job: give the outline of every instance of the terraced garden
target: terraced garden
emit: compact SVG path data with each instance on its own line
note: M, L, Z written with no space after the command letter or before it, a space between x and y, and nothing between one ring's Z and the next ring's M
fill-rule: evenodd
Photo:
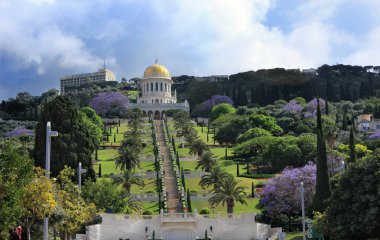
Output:
M222 212L222 214L226 213L226 206L219 205L217 206L212 206L208 203L207 198L210 194L211 187L203 190L199 183L202 173L201 169L196 169L197 161L197 156L189 155L189 149L186 145L182 148L181 139L177 138L175 129L172 121L168 121L168 126L170 134L174 137L179 157L181 167L184 171L186 189L189 189L191 196L192 209L198 209L199 212L202 208L213 209L214 213ZM122 172L116 168L115 161L118 157L118 147L124 138L124 134L128 129L128 123L122 122L120 127L116 126L107 127L106 131L110 132L110 136L99 145L109 147L100 147L97 152L97 160L94 167L97 174L99 170L99 164L101 164L101 170L102 176L97 180L101 181L104 178ZM151 133L151 123L144 121L143 128L143 140L145 146L141 156L141 164L136 173L144 176L145 187L143 188L133 185L131 189L131 194L141 194L156 193L157 189L154 174L149 174L150 178L144 174L155 171L154 148ZM196 126L198 137L202 139L210 148L219 165L228 173L237 176L237 170L236 163L232 160L234 153L232 148L227 148L227 160L226 157L226 148L216 143L214 146L213 137L213 133L208 134L209 141L207 141L207 127L203 127L203 133L201 127ZM242 212L260 212L259 199L250 197L247 200L247 206L236 202L234 211L237 213ZM238 186L243 186L246 191L247 195L251 196L251 188L253 183L258 186L262 185L261 183L268 179L253 179L241 177L235 177L239 182ZM143 201L144 210L149 210L155 213L159 212L158 201ZM239 166L240 174L245 172L245 166ZM199 176L194 177L194 174L199 174ZM256 190L259 190L256 186Z

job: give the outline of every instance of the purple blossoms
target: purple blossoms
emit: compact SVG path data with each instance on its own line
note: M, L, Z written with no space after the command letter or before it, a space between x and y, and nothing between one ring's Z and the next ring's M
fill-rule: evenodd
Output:
M234 104L233 100L230 97L222 95L214 95L209 99L201 103L201 107L202 111L209 112L215 106L220 104L225 103L232 105Z
M33 130L28 129L23 126L20 126L10 131L5 134L6 137L12 137L29 136L33 136L34 134Z
M103 92L104 93L99 93L96 97L91 100L90 105L96 112L97 114L101 115L105 115L116 108L121 108L126 110L128 108L129 102L128 97L119 92L111 92L107 93Z
M315 195L316 177L316 166L310 162L310 163L301 168L294 168L296 169L287 168L278 176L268 181L265 185L262 192L261 202L267 211L269 215L285 214L290 215L296 214L300 212L300 182L304 182L305 198L305 206L307 210L311 209L313 196Z

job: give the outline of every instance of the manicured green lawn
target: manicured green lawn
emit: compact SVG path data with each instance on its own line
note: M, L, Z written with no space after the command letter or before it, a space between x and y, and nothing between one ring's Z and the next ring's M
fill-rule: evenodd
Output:
M290 232L288 233L287 231L286 236L286 240L301 240L303 239L302 234L302 232Z
M143 189L143 193L152 192L156 192L156 180L155 178L153 179L144 179L144 183L145 185ZM132 184L131 193L136 194L140 193L140 188L137 186Z
M216 147L218 148L212 148L210 149L214 156L218 159L225 159L225 148L221 147ZM233 148L227 148L227 155L228 157L233 156Z
M259 199L257 198L251 198L247 199L247 205L241 204L239 203L235 203L234 212L235 213L245 213L260 212ZM192 202L191 200L192 206L192 210L197 209L198 212L204 207L211 209L211 205L209 204L207 200L193 200ZM226 205L223 206L221 202L218 206L215 206L214 212L216 215L219 211L224 214L227 213L227 209Z
M210 129L210 133L208 135L208 140L210 141L207 141L207 127L203 127L203 133L202 131L202 127L198 126L194 126L194 127L197 132L198 137L203 140L206 144L210 145L214 145L214 134L212 133L212 129ZM216 141L215 140L215 145L219 145L220 144Z
M189 155L189 148L185 147L186 148L179 148L177 145L177 149L178 151L179 157L184 157Z
M159 214L159 212L158 201L152 201L150 202L143 202L143 209L142 211L146 210L150 210L151 211L155 214Z
M116 149L99 149L98 152L98 159L99 161L94 165L94 169L97 174L99 169L99 164L101 164L102 170L102 175L105 175L113 173L115 174L120 172L120 170L117 170L115 164L115 160L118 156L118 150Z
M181 168L185 169L183 170L188 169L191 171L195 171L195 169L197 162L195 161L180 161L180 164ZM197 171L201 171L201 170L199 167Z
M98 152L98 159L99 161L115 159L118 155L118 149L99 149Z
M144 171L153 170L155 170L154 163L153 161L149 162L141 162L140 165L141 168L140 169Z
M147 143L146 147L143 149L142 155L145 156L152 156L154 155L153 150L153 144L151 143Z

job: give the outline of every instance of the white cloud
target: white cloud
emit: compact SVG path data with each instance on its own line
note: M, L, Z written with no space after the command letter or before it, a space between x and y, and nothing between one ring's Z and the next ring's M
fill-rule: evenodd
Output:
M54 66L63 69L69 69L76 71L93 70L99 68L102 64L103 60L89 49L84 41L71 33L66 31L60 25L59 21L53 16L57 6L49 6L54 5L54 1L40 0L38 1L34 0L29 3L25 2L23 8L13 5L8 5L0 6L2 14L0 18L1 23L0 28L0 35L5 37L0 38L0 52L4 52L18 61L18 67L25 68L34 67L37 73L41 75L46 72L46 67Z
M61 73L87 72L98 69L106 58L108 67L113 69L119 79L123 76L132 77L141 76L145 67L158 57L161 63L167 66L173 75L186 74L193 75L230 74L253 69L280 67L291 68L317 67L324 63L333 64L337 62L361 64L376 63L380 51L377 45L380 39L380 31L377 27L369 33L358 36L353 32L339 28L334 22L334 18L344 5L357 4L357 0L320 0L292 1L283 16L288 17L287 26L280 22L269 27L265 25L269 11L285 11L279 8L281 0L178 0L132 0L128 1L88 0L67 0L63 1L45 0L19 0L17 5L12 1L0 0L0 53L12 57L18 68L33 69L40 75L55 78L56 86ZM380 18L373 6L378 0L359 0L368 13L365 17L372 19L375 24L380 24Z
M363 37L361 44L360 42L360 47L355 51L344 59L344 63L346 64L367 65L380 65L380 58L379 60L380 53L380 49L379 45L380 39L380 27L373 30Z

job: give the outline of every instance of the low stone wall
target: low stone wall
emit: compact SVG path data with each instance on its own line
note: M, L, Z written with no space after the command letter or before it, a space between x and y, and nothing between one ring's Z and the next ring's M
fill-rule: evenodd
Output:
M131 215L103 214L103 220L102 224L95 225L87 227L86 239L93 240L112 240L121 238L124 239L142 240L152 236L153 230L157 239L162 237L166 240L190 240L203 237L207 229L209 236L213 235L213 239L226 240L236 239L243 240L250 240L252 239L263 240L268 238L275 233L275 229L271 229L270 225L267 225L255 222L255 213L245 214L236 214L232 216L213 214L204 216L197 214L195 209L195 213L191 214L181 213L183 214L163 214L151 216Z

